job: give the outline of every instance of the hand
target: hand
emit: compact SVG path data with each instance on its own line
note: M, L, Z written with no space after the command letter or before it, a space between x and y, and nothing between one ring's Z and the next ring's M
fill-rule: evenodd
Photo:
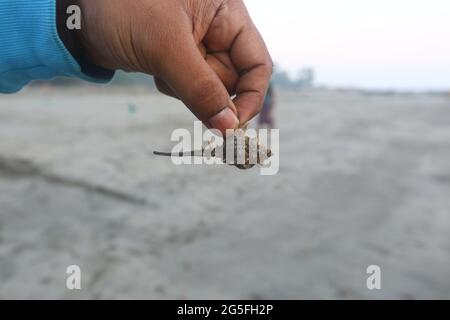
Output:
M132 1L120 0L75 0L82 10L82 30L77 36L83 55L89 62L108 69L121 69L132 72L143 72L154 76L157 88L165 94L181 99L196 116L208 126L222 131L244 125L260 111L265 96L272 70L272 61L262 38L251 20L242 0L136 0ZM237 95L232 101L229 96Z

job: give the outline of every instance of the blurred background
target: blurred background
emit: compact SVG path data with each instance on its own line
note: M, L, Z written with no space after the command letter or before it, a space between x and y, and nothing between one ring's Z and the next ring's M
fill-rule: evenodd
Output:
M275 176L259 176L259 170L241 171L225 166L174 166L169 159L153 157L152 150L171 150L170 135L175 128L193 129L194 117L181 103L157 93L149 76L118 72L111 86L98 86L71 79L37 82L17 94L0 97L0 298L102 299L107 298L194 299L293 299L314 298L337 299L387 299L450 298L450 41L450 2L442 0L376 1L341 0L293 1L246 0L250 13L267 43L276 64L271 95L264 120L255 120L254 126L268 123L280 129L280 173ZM66 287L67 266L80 265L82 273L82 290L69 291ZM383 289L370 291L366 285L368 265L380 265Z

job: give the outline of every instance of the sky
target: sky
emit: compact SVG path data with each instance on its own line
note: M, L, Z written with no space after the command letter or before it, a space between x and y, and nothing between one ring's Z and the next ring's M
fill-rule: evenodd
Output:
M450 0L275 0L244 0L251 15L266 42L276 64L294 76L301 67L313 67L316 72L317 84L338 87L355 87L375 89L424 90L450 90Z

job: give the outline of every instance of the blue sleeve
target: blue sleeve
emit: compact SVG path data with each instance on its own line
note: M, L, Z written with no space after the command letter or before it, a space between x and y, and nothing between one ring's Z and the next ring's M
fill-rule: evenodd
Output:
M112 75L90 76L82 72L80 66L64 45L58 34L56 22L56 0L0 0L0 93L10 93L17 92L31 81L37 79L50 79L57 76L77 77L89 81L103 83L111 81Z

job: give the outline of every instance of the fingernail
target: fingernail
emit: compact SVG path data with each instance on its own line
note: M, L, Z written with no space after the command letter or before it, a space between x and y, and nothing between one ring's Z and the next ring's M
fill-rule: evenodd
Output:
M239 121L237 117L231 109L227 107L217 114L209 119L209 124L214 128L219 130L224 133L225 133L227 129L235 129L239 125Z

